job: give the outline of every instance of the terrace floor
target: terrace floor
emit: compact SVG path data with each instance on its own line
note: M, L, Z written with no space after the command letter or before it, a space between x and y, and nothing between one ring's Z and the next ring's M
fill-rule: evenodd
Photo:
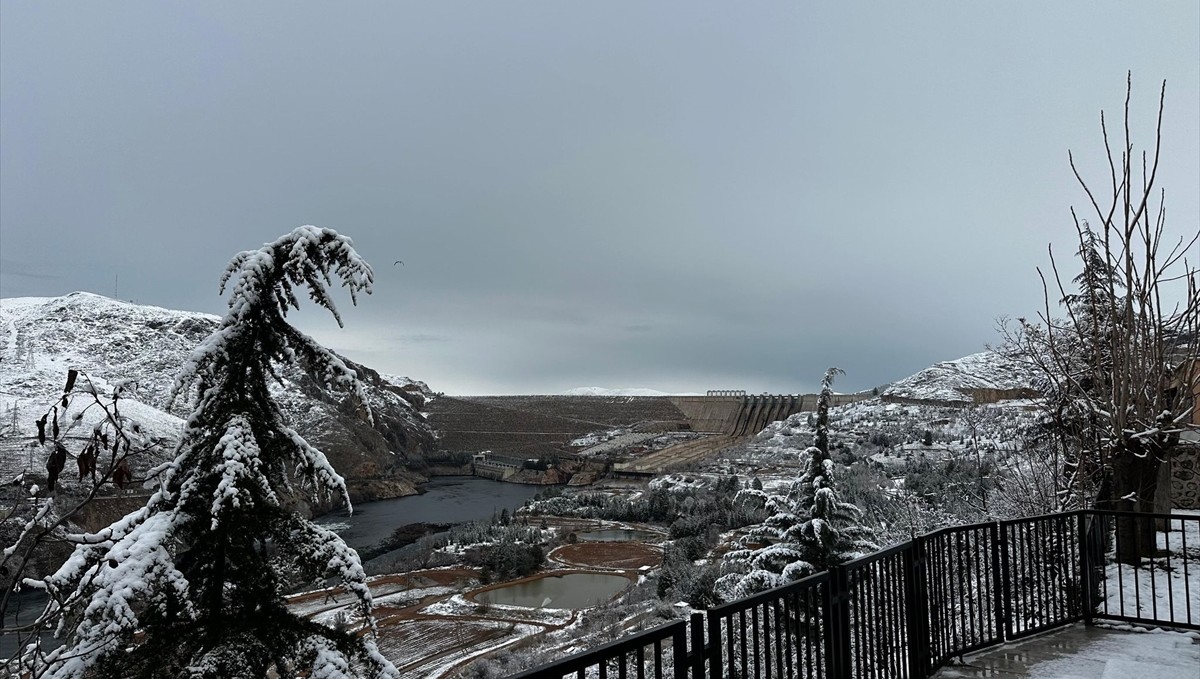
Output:
M982 678L1007 679L1200 679L1200 634L1169 632L1131 632L1105 628L1077 625L969 655L964 658L964 664L948 666L935 675L935 679L971 679Z

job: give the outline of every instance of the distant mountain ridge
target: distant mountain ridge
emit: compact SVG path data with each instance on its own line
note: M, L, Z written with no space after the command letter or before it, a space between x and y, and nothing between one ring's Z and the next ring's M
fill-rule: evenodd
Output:
M679 395L647 388L614 388L592 387L577 387L565 391L562 395L573 396L625 396L648 397L662 397L675 395Z
M115 383L130 381L135 384L130 398L122 398L122 412L139 421L151 435L164 441L164 455L169 455L179 435L188 404L167 405L166 400L176 373L191 351L220 324L218 316L118 301L93 293L75 292L61 297L0 299L0 435L11 439L35 435L34 421L60 396L68 368L77 368L88 374L100 390L109 392ZM284 373L275 393L292 426L327 455L336 469L345 477L353 500L368 500L414 493L426 454L433 450L434 434L418 410L430 395L427 385L400 377L383 374L342 357L364 383L376 421L373 427L361 421L351 407L318 388L314 380L297 369ZM28 464L28 460L0 459L0 469L6 477Z

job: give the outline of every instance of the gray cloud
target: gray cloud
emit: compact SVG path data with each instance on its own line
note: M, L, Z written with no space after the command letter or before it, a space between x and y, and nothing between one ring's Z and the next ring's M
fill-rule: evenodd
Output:
M403 344L440 343L451 341L450 337L439 335L420 333L412 333L389 338L393 341Z
M564 5L559 3L312 6L136 3L66 7L0 0L0 251L0 293L6 296L63 294L79 288L110 295L117 275L122 299L220 313L215 281L231 255L312 222L347 233L376 268L375 295L344 309L345 331L308 309L293 318L321 340L387 372L408 374L447 392L534 392L590 385L701 391L711 387L794 392L812 387L829 364L846 368L843 389L868 388L993 343L995 316L1031 315L1042 300L1034 267L1046 263L1045 244L1069 251L1069 206L1085 204L1065 162L1068 147L1094 177L1105 177L1097 112L1120 107L1126 69L1134 70L1137 129L1148 142L1159 79L1169 79L1162 166L1172 229L1194 231L1200 209L1200 36L1200 8L1190 3L921 4L916 6L681 3Z

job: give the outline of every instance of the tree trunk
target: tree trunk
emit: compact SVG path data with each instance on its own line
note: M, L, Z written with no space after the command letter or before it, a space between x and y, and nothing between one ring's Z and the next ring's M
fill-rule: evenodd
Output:
M1123 451L1113 457L1112 499L1115 510L1148 513L1154 512L1159 470L1161 463L1160 457L1152 452L1140 458L1128 451ZM1139 564L1142 558L1153 556L1157 550L1155 524L1154 519L1122 516L1116 519L1116 557L1119 562L1134 565Z
M1168 450L1159 465L1157 477L1156 492L1153 511L1159 514L1171 514L1173 500L1171 489L1171 455L1174 450ZM1170 530L1170 519L1156 519L1156 530L1163 532Z

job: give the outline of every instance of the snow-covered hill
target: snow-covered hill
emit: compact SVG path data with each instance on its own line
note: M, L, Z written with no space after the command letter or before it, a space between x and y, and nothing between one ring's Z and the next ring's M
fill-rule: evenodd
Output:
M848 451L856 457L870 457L886 465L888 456L901 461L912 452L933 455L962 453L969 439L993 450L1012 449L1037 421L1036 409L1028 398L1004 398L1010 395L1027 396L1036 377L1033 366L1023 360L990 352L982 352L951 361L940 362L893 384L878 397L830 409L831 440L835 448ZM765 459L785 458L812 444L812 413L800 413L769 425L750 442L750 450L755 456ZM989 396L985 399L972 398L976 394Z
M889 398L952 403L972 402L972 392L987 390L1001 392L1015 392L1031 388L1036 375L1034 366L1026 360L991 351L987 351L948 361L940 362L913 375L893 383L883 393L885 400Z
M34 420L61 395L68 369L75 368L88 374L98 390L109 393L116 382L125 383L127 398L122 408L159 437L177 439L183 411L168 412L164 402L177 368L195 346L216 327L219 319L212 315L180 312L156 307L130 304L79 291L60 298L0 298L0 411L4 416L0 431L31 436L35 433ZM16 432L12 432L14 406L16 410Z
M0 298L0 436L9 442L27 441L36 434L35 421L61 396L68 369L75 368L87 374L100 392L110 393L116 384L124 385L121 409L164 443L161 454L167 456L178 438L187 403L168 405L167 397L177 370L196 345L219 326L218 316L122 302L86 292L77 292L57 298ZM360 422L350 410L316 388L315 383L299 371L287 372L276 393L293 426L328 455L332 463L348 480L353 496L363 499L411 492L410 466L418 466L432 445L433 434L416 409L429 393L426 385L398 376L384 375L347 360L365 383L377 421L374 428ZM27 455L4 454L0 456L0 471L7 473L30 465Z

